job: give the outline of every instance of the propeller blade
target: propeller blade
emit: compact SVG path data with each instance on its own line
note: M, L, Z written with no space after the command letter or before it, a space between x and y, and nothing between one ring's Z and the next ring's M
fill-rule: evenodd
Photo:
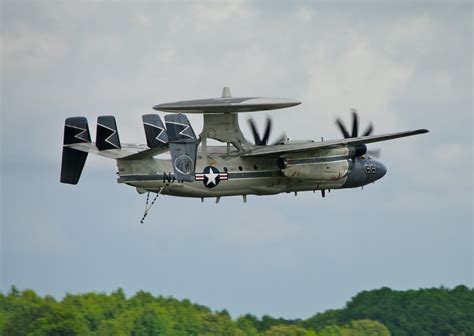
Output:
M254 119L252 118L248 119L248 121L251 128L254 139L255 145L262 145L262 141L259 136Z
M267 117L266 122L265 130L263 138L261 140L263 145L267 145L269 140L270 135L272 128L272 122L271 118Z
M262 138L261 138L257 129L256 123L254 119L250 118L247 120L251 128L255 143L255 145L261 146L265 146L269 144L269 141L272 129L272 119L269 117L267 117L266 122L264 133ZM274 145L282 143L287 139L285 134L284 132L281 136L274 141L271 142L271 145Z
M346 129L344 124L343 123L341 119L337 118L336 120L336 124L339 128L345 139L346 138L350 138L350 136Z
M371 121L370 123L365 131L362 135L365 136L371 135L373 131L373 125Z
M354 138L358 136L358 124L359 124L357 111L355 109L351 109L352 113L352 132L351 137Z

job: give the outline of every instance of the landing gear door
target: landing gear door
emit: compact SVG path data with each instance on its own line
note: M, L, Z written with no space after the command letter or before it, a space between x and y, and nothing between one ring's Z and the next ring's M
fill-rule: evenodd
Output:
M190 181L195 181L195 170L198 142L198 140L192 128L186 115L182 114L165 115L165 122L169 140L169 145L172 161L175 177L177 180Z

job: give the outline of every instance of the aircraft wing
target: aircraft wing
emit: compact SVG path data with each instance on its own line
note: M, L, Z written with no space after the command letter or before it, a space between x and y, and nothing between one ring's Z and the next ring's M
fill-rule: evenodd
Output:
M255 156L278 155L290 152L303 151L312 151L320 149L326 149L339 147L343 146L363 144L385 141L405 137L426 133L430 131L424 129L420 129L416 130L378 135L365 136L359 137L325 141L300 144L279 144L257 148L242 155L250 157Z

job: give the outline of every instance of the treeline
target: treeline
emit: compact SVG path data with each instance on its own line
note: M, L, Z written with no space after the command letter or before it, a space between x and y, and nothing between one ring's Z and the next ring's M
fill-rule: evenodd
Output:
M326 325L333 324L338 325L347 323L352 320L369 319L378 321L385 325L394 336L422 335L463 335L474 335L474 289L461 285L453 289L441 288L436 288L401 291L396 291L385 287L377 290L365 291L358 294L347 303L345 309L331 310L316 315L304 321L302 325L307 328L317 330Z
M213 311L204 306L192 303L188 300L180 300L158 296L141 291L128 299L120 288L111 294L91 293L76 295L69 294L59 301L50 296L41 297L31 290L18 291L14 286L7 294L0 294L0 335L147 335L250 335L279 336L306 336L413 335L450 335L465 336L474 334L474 290L464 286L459 286L453 289L440 288L400 291L395 291L388 288L361 292L349 301L345 308L317 314L305 320L289 320L265 315L261 319L249 314L232 319L226 310Z

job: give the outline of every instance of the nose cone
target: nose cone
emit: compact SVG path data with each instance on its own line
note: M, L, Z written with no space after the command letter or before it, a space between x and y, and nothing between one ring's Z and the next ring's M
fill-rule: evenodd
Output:
M378 173L379 177L377 178L381 178L385 176L387 172L387 167L386 169L385 165L380 162L377 163L378 169Z

